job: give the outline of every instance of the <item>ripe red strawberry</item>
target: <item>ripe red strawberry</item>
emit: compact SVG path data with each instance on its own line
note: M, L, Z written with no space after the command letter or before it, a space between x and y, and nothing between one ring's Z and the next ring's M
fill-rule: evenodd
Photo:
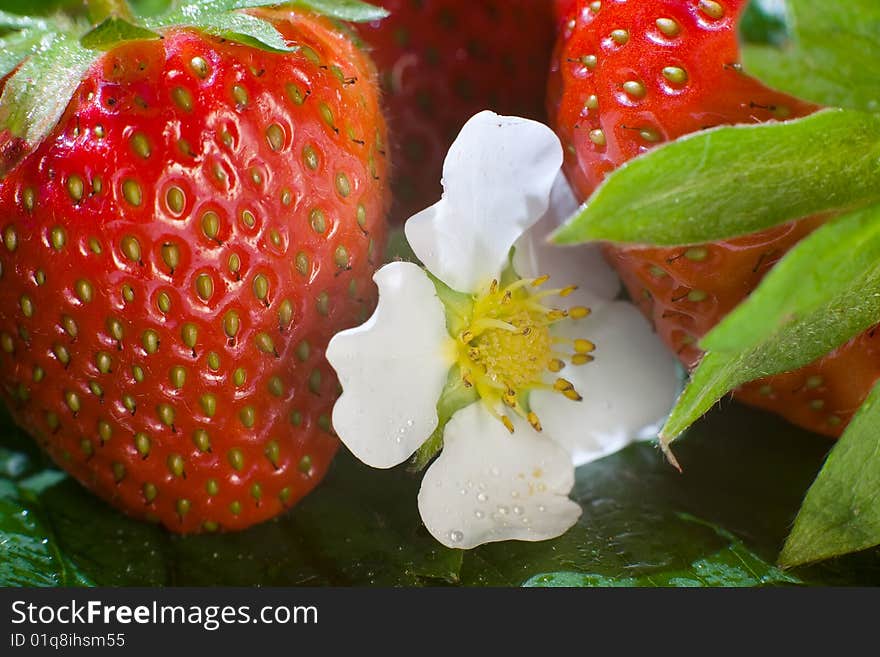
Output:
M401 221L439 200L441 192L440 180L445 153L467 119L483 109L538 119L545 118L543 97L554 39L553 0L382 0L376 3L391 12L389 18L362 27L360 31L369 46L381 75L392 146L394 201L392 220Z
M815 111L816 107L767 88L741 71L736 27L747 0L645 0L641 2L558 0L558 8L569 10L557 45L549 93L549 112L566 149L565 171L583 201L611 170L658 144L707 127L727 124L752 123L796 117ZM608 257L620 273L628 289L668 345L691 367L701 358L696 341L748 295L772 266L799 240L821 224L822 219L807 219L743 238L690 248L642 248L608 249ZM804 427L830 435L838 435L880 374L872 333L858 339L815 364L799 371L748 385L737 394L745 401L774 411Z
M322 354L331 335L362 320L375 300L371 277L383 245L387 204L384 125L379 110L375 71L366 56L327 17L281 10L259 10L299 50L280 54L185 28L166 28L161 39L132 41L111 49L89 68L57 126L0 180L0 333L2 389L17 422L29 431L64 469L102 497L133 516L154 519L179 532L240 529L272 517L296 502L319 482L338 446L329 421L338 386Z

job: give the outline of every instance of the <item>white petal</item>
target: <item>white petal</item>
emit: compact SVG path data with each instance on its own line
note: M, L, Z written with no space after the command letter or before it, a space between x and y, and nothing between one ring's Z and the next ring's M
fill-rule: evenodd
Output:
M373 276L379 290L379 303L373 316L361 326L339 333L331 340L326 353L328 361L335 369L344 392L333 408L333 427L343 442L363 463L378 468L392 467L408 459L438 426L436 405L446 381L450 365L446 349L450 339L447 332L444 307L436 295L435 287L420 267L410 263L396 262L383 267Z
M411 218L405 226L406 236L416 254L430 272L452 288L464 292L475 292L499 275L505 265L514 242L547 212L551 188L561 166L563 155L559 140L548 127L540 123L516 117L503 117L487 111L476 115L467 122L447 154L443 172L444 195L441 201Z
M593 341L597 346L594 362L580 366L568 365L560 374L573 383L584 400L576 403L553 391L532 391L531 406L539 416L545 432L569 451L576 466L615 452L635 440L653 438L663 420L667 416L680 389L680 381L677 363L636 308L627 302L614 302L604 306L588 318L574 322L568 321L559 324L558 334L571 338L582 337Z
M439 541L449 547L468 549L484 543L509 540L539 541L559 536L575 524L582 510L567 497L574 483L574 470L568 454L551 440L535 432L526 422L514 421L516 431L511 435L500 421L490 415L480 402L460 410L445 427L443 451L424 476L418 500L421 516L430 533Z
M603 257L600 246L596 244L568 247L561 247L550 244L546 238L578 209L578 204L568 183L560 172L552 191L550 208L541 220L524 234L516 243L513 259L513 268L522 278L533 278L548 274L551 278L550 287L566 287L575 283L579 288L567 300L568 305L584 305L594 309L617 297L621 288L619 278Z

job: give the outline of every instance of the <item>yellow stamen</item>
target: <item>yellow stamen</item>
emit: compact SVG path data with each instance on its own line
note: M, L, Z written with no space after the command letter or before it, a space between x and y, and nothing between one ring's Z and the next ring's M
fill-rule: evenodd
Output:
M475 390L489 410L510 432L514 431L512 417L504 414L505 409L509 409L527 421L535 431L542 431L540 419L535 412L528 410L527 395L532 390L552 390L574 401L581 401L581 396L570 381L560 378L550 385L549 373L559 373L569 361L577 366L593 359L588 355L596 346L586 339L575 340L553 337L550 329L554 324L567 318L569 314L584 318L590 309L580 306L567 310L545 306L540 299L550 296L566 297L576 290L576 286L531 292L548 281L548 275L532 279L518 279L506 286L494 279L483 293L474 297L471 313L458 337L455 354L464 386ZM565 349L556 349L556 344L566 344Z
M529 412L527 418L530 424L536 432L542 432L542 426L538 417L534 412Z
M584 339L576 339L574 342L574 347L576 352L580 354L584 354L589 353L595 351L595 344L588 340Z

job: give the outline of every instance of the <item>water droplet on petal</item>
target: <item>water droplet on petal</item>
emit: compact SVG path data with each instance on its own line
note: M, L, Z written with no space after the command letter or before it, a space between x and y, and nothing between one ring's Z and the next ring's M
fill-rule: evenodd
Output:
M474 514L477 519L483 519L485 515L483 511L479 510L475 510Z
M509 510L506 506L500 505L497 508L498 513L501 515L507 515L509 511Z
M518 515L522 515L523 511L523 508L519 506L514 506L513 509L514 514Z
M484 503L484 502L488 501L488 496L484 493L482 492L477 494L477 500Z
M449 538L451 542L456 543L460 543L464 538L463 532L457 530L449 531Z
M546 511L546 507L543 505L539 505L537 508L539 512L543 512L542 513Z

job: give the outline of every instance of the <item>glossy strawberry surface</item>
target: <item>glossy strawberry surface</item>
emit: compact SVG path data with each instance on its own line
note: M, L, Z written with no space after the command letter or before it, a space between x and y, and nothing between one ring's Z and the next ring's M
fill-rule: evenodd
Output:
M242 528L274 516L297 501L319 482L338 446L329 421L338 386L322 352L333 333L360 322L375 301L371 276L382 250L387 199L384 125L379 111L374 68L346 35L323 18L277 11L272 17L286 38L301 48L283 55L181 29L166 30L163 40L134 42L111 50L90 69L54 132L0 181L0 333L2 389L17 422L35 436L60 466L108 501L135 516L157 520L176 532Z
M388 18L359 28L380 71L395 163L393 180L395 205L392 217L400 222L440 199L442 166L448 148L467 119L483 110L544 120L544 94L554 37L552 0L382 0L376 3L391 12Z
M559 0L556 8L564 13L547 99L552 121L566 148L565 171L583 201L610 172L628 160L664 142L708 127L789 119L812 113L817 107L772 90L745 74L740 66L737 25L746 0L605 0L598 2ZM632 297L653 322L660 336L688 367L694 367L702 356L696 342L755 288L765 274L796 243L823 222L814 217L743 238L686 248L607 248L607 256L620 273ZM750 384L736 394L745 401L776 412L810 430L838 436L880 374L873 331L857 339L817 363L799 371Z

